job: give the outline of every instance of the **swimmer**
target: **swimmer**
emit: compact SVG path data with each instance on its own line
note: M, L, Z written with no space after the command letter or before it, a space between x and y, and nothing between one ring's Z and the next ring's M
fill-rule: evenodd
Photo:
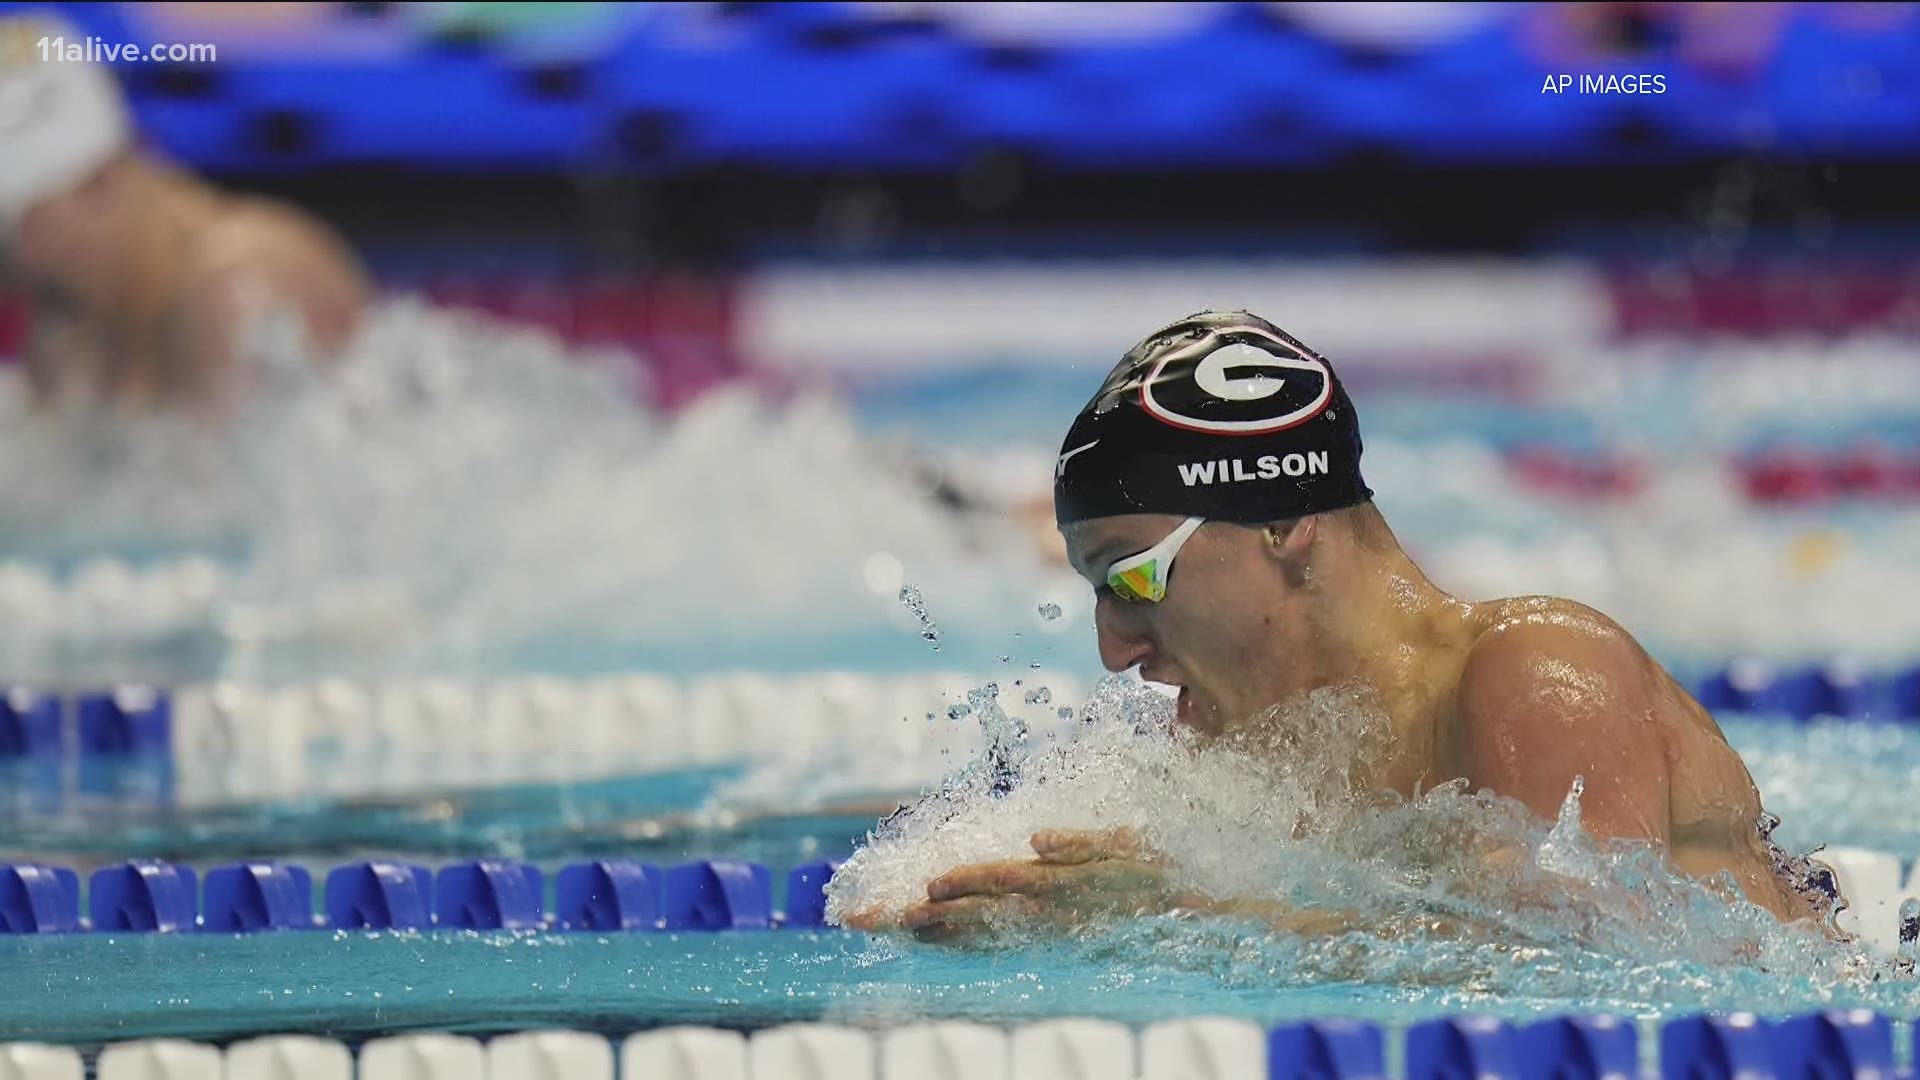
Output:
M1267 321L1243 312L1205 313L1169 325L1128 352L1072 425L1056 462L1055 513L1073 567L1095 587L1098 648L1105 667L1178 688L1176 721L1204 737L1285 746L1280 706L1322 688L1361 688L1382 703L1391 734L1381 757L1360 764L1372 790L1411 798L1455 779L1523 804L1544 825L1553 821L1577 778L1583 781L1582 824L1595 837L1653 844L1682 872L1707 880L1729 874L1746 899L1786 921L1825 922L1833 891L1824 867L1786 858L1767 838L1772 828L1747 769L1708 713L1617 623L1578 602L1540 596L1465 603L1432 584L1398 543L1361 475L1362 439L1354 407L1328 362ZM1284 929L1310 933L1349 928L1344 915L1185 895L1172 888L1160 858L1128 833L1042 832L1031 839L1036 858L958 867L928 883L926 898L899 914L862 913L853 925L903 927L934 938L962 935L1018 918L1070 924L1097 914L1146 914L1178 910L1260 914Z
M0 55L0 218L0 285L27 296L33 324L24 359L35 396L44 404L133 412L180 406L217 413L244 387L243 337L254 321L282 311L297 317L317 355L331 354L347 342L370 295L367 279L347 246L320 223L286 206L226 194L138 148L118 86L106 69L89 63L43 62L33 49L15 49ZM19 17L0 19L1 41L19 41L79 33L37 13L23 29Z

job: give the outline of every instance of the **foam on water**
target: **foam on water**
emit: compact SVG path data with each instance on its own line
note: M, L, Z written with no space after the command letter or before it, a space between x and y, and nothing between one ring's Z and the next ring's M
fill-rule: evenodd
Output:
M865 634L896 642L910 656L917 625L874 560L908 574L950 630L1000 637L1056 576L1012 529L951 512L921 490L893 448L866 439L834 402L813 396L776 404L744 387L716 391L673 418L634 405L631 361L571 352L538 333L396 299L375 310L343 362L323 369L307 362L295 341L264 332L254 344L259 383L233 422L213 429L169 418L113 421L34 413L16 393L0 418L0 536L55 574L69 576L74 552L115 554L140 568L215 552L223 569L220 596L164 631L214 639L230 671L330 670L497 670L546 651L628 665L654 649L730 662L762 659L766 645ZM62 639L95 657L116 638L157 636L116 619L79 625L63 613L45 620L11 619L0 637Z
M1265 904L1265 910L1350 913L1339 932L1288 934L1258 920L1200 918L1096 919L1076 933L1075 945L1136 966L1200 964L1223 978L1425 985L1492 994L1550 991L1561 996L1655 1001L1761 975L1856 988L1902 978L1888 965L1808 924L1789 926L1741 898L1730 881L1700 881L1676 873L1647 845L1597 842L1580 828L1580 786L1570 790L1556 822L1542 823L1516 803L1453 782L1407 800L1369 795L1368 770L1388 737L1383 715L1363 693L1328 690L1271 717L1261 743L1209 741L1173 729L1165 697L1114 678L1097 690L1078 738L1029 744L1016 750L1018 784L1005 791L984 759L952 777L919 804L886 822L836 875L829 888L829 918L841 922L874 910L896 914L925 896L926 882L959 865L1033 857L1029 839L1040 830L1131 828L1169 867L1173 891ZM1013 943L1032 940L1030 927L1010 920L1000 931Z

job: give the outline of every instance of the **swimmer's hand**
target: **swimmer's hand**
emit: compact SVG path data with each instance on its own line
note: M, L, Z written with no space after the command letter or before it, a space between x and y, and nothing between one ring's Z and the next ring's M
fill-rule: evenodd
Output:
M897 913L868 908L844 921L845 928L865 931L909 930L925 941L950 941L1017 929L1071 930L1096 919L1171 914L1207 915L1257 919L1280 931L1311 936L1344 932L1355 927L1352 916L1344 912L1299 910L1264 901L1218 900L1176 887L1169 879L1170 860L1148 849L1131 829L1099 831L1043 831L1030 839L1036 858L969 865L952 870L928 883L928 897Z
M1210 900L1175 888L1169 878L1167 860L1146 848L1131 829L1097 831L1042 831L1030 839L1036 858L969 865L952 870L929 882L927 898L907 908L898 924L926 940L948 940L994 930L1040 926L1066 930L1098 918L1152 915L1213 907Z

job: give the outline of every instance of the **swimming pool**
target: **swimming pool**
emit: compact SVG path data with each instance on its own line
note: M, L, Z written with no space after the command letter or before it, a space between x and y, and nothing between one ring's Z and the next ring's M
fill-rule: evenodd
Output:
M139 1038L180 1037L220 1042L263 1033L311 1032L349 1040L415 1030L487 1031L550 1026L615 1035L677 1023L751 1029L806 1021L870 1027L933 1019L1013 1025L1047 1018L1092 1017L1139 1026L1175 1015L1236 1017L1262 1025L1339 1016L1403 1027L1419 1019L1473 1012L1521 1021L1559 1013L1606 1013L1648 1021L1733 1009L1783 1016L1816 1009L1865 1008L1896 1018L1920 1017L1920 982L1881 961L1775 939L1762 958L1591 947L1539 925L1509 939L1388 941L1359 934L1317 942L1246 925L1159 919L1131 920L1068 938L964 949L832 930L785 929L712 933L412 930L154 934L104 933L0 937L10 1036L83 1045ZM175 774L172 809L154 814L155 788L106 774L89 791L74 774L65 793L19 798L26 775L17 768L1 783L12 797L4 861L64 864L86 872L130 858L163 858L200 869L265 860L309 866L317 887L329 867L375 858L440 866L480 857L529 862L552 877L567 862L615 859L670 865L717 858L765 864L778 882L796 865L851 856L876 826L875 796L931 787L982 741L975 717L878 721L926 741L909 759L869 738L865 754L818 756L803 739L718 761L590 779L575 766L528 765L555 778L377 797L313 792L268 802L214 803ZM1904 805L1920 763L1920 725L1727 717L1724 726L1783 824L1777 836L1793 852L1824 844L1876 850L1910 865L1920 854L1920 823ZM344 765L320 737L302 747L312 778ZM186 746L213 694L178 694ZM845 782L807 787L797 777L838 768ZM155 763L126 760L113 767L137 775Z
M0 766L0 858L90 869L155 857L207 870L248 859L301 863L315 872L376 857L444 866L482 857L532 863L547 874L583 860L749 860L774 871L860 851L888 798L929 791L979 757L986 683L1038 739L1081 721L1095 672L1082 589L1005 536L945 517L875 460L846 415L822 402L771 409L722 396L674 421L604 407L602 382L547 373L551 350L395 306L339 386L299 386L237 437L240 457L156 430L115 433L104 484L60 434L9 427L8 563L0 568L0 658L37 684L69 691L127 678L174 687L173 753L163 761ZM1667 890L1672 924L1642 940L1589 945L1555 921L1493 913L1501 934L1467 940L1298 939L1250 926L1147 918L1053 941L1015 940L984 951L832 931L566 933L544 930L49 935L0 939L0 1031L79 1046L170 1035L220 1043L256 1033L312 1032L350 1041L404 1031L559 1027L617 1037L674 1023L753 1029L800 1021L876 1027L943 1018L1012 1026L1071 1016L1143 1026L1171 1015L1235 1017L1263 1026L1325 1016L1370 1019L1397 1031L1424 1017L1608 1012L1648 1022L1734 1008L1776 1016L1855 1006L1904 1020L1920 1016L1920 988L1886 959L1766 935L1745 955L1729 944L1752 927ZM1690 680L1735 654L1798 662L1851 652L1888 671L1910 660L1911 610L1883 602L1906 579L1911 513L1886 511L1808 555L1804 538L1833 524L1760 514L1716 494L1725 476L1675 478L1653 502L1570 507L1519 492L1487 444L1437 443L1383 407L1377 485L1401 492L1401 520L1455 579L1616 598ZM1892 861L1897 893L1920 851L1909 795L1920 772L1920 729L1908 724L1725 717L1791 852L1838 844ZM1310 850L1289 885L1357 890L1382 904L1424 889L1483 905L1475 885L1402 861L1390 820L1366 835L1372 870L1353 880ZM1476 406L1420 412L1482 433L1539 421ZM209 482L188 505L154 495L153 477L183 470ZM992 444L1022 423L1006 409L953 443ZM1666 538L1639 534L1647 511L1679 503ZM789 546L771 563L755 528L777 518ZM1031 824L1012 810L989 831L1005 845ZM662 523L660 508L696 505L700 520ZM906 585L923 590L925 622L900 602ZM1681 543L1688 532L1737 535L1724 546ZM1638 405L1592 406L1601 428ZM1049 408L1042 379L1019 407ZM1820 597L1821 618L1789 617ZM1096 817L1097 798L1061 811ZM766 600L743 620L741 594Z

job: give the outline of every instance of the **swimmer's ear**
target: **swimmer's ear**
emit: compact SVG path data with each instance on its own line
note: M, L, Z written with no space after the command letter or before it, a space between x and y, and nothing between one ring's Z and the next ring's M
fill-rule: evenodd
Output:
M1298 584L1304 581L1308 558L1317 530L1318 516L1309 516L1301 518L1272 522L1262 527L1269 553L1279 560L1290 581Z
M1263 528L1267 541L1282 552L1304 551L1311 544L1317 530L1318 516L1309 516L1301 518L1283 520L1267 523Z

